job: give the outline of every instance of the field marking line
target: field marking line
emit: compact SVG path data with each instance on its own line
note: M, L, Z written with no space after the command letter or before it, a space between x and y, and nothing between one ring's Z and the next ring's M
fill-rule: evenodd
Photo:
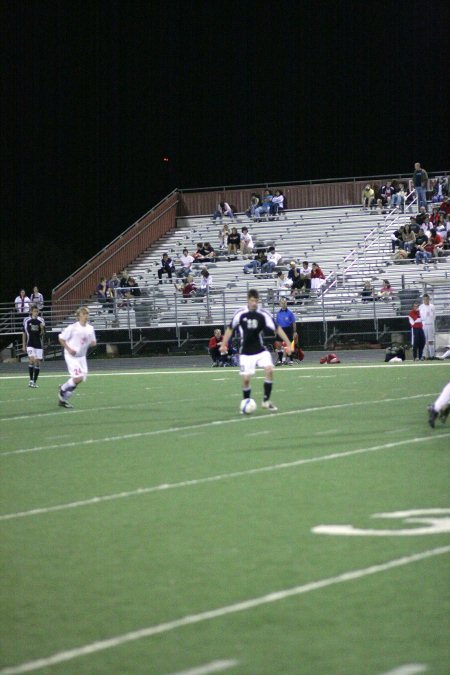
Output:
M234 416L230 419L213 421L178 427L169 427L162 429L145 432L138 432L116 436L70 442L62 444L56 444L44 446L38 446L31 448L24 448L0 453L0 458L7 456L60 448L77 447L99 443L108 443L138 438L155 436L167 433L181 433L188 431L237 423L249 423L248 420L255 421L266 421L270 419L276 419L280 417L315 412L359 406L373 405L375 404L396 402L404 400L436 396L436 393L429 393L395 398L385 398L380 400L366 401L361 401L312 407L281 412L272 412L268 415L248 416L245 418L242 416ZM85 412L91 412L98 409L85 409ZM58 411L56 414L65 413L62 411Z
M390 449L412 443L419 443L431 441L436 439L449 437L450 433L440 435L430 435L426 437L411 438L376 446L351 450L332 454L307 458L234 472L183 481L176 483L168 483L111 494L48 507L36 508L32 510L0 515L0 522L10 520L92 505L104 502L174 489L199 485L235 478L291 468L309 464L333 460L377 451Z
M239 662L236 660L223 660L219 661L215 661L205 665L178 672L172 675L209 675L212 673L221 672L229 669L238 665Z
M262 596L194 614L189 615L163 623L139 629L109 638L97 641L67 650L58 652L53 655L2 669L0 675L18 675L40 669L113 648L132 642L166 633L186 626L190 626L259 607L339 584L360 579L365 577L394 569L450 552L450 546L431 549L360 569L342 573L338 575L306 583L295 587L272 592Z
M425 664L405 664L399 667L381 674L383 675L414 675L420 673L428 671L428 666Z
M249 433L244 434L245 437L252 437L270 434L272 432L269 430L262 430L260 431Z
M212 369L183 369L179 370L162 368L157 370L117 371L113 371L100 373L96 372L89 372L89 378L100 377L144 376L171 375L212 374ZM383 363L348 365L340 363L336 371L340 370L372 368L382 368L386 369L387 363ZM415 368L442 367L442 362L421 363L420 364L414 363L406 363L390 366L389 371L399 367L406 368ZM283 372L291 372L324 370L324 364L312 366L293 366ZM67 372L62 364L61 371L50 374L40 374L39 379L45 379L67 377ZM0 380L26 380L26 375L24 372L20 375L0 375ZM226 369L231 375L235 374L239 374L239 368Z

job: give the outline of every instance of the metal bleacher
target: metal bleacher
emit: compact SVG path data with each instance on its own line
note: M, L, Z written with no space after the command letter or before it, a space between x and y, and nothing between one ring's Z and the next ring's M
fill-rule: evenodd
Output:
M374 317L373 303L362 303L360 294L364 280L370 279L377 291L386 277L395 291L393 301L376 303L377 318L397 317L401 310L398 292L405 288L431 291L438 313L449 313L450 258L442 258L427 265L417 266L412 262L397 264L392 260L390 233L409 219L410 213L400 214L395 211L385 214L364 211L359 207L342 207L289 211L279 219L254 222L243 215L238 215L235 225L239 229L247 225L256 247L274 245L282 257L282 264L277 269L287 269L290 260L317 262L328 278L323 292L319 294L313 292L297 301L296 314L304 321L330 319ZM276 273L269 275L246 275L242 270L246 262L241 255L229 258L223 250L216 262L194 265L193 274L199 275L202 268L207 267L213 279L213 289L206 298L194 298L184 301L168 280L159 285L157 275L162 253L167 252L177 264L183 248L194 251L198 242L209 241L218 252L220 223L212 221L210 215L178 218L176 227L158 240L150 249L142 253L128 268L129 274L137 280L143 296L133 304L108 315L95 301L90 304L92 324L98 328L118 327L222 324L244 303L247 289L253 287L259 289L264 305L271 307L276 300L275 285Z

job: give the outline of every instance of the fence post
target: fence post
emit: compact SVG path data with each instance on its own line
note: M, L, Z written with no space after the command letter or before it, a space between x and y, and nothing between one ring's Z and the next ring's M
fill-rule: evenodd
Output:
M325 312L325 308L324 295L322 292L321 297L322 310L323 320L324 344L324 348L326 349L327 348L328 340L328 329Z
M174 294L175 312L176 333L177 343L179 348L181 346L180 333L180 329L178 319L178 297L176 293L176 291Z

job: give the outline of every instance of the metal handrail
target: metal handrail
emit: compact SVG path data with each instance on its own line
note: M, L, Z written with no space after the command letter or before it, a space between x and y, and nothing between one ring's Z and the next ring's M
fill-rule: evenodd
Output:
M244 184L215 186L192 188L180 188L177 190L181 193L213 191L223 191L237 189L249 189L257 187L265 188L279 186L304 185L310 185L335 182L335 183L348 182L370 181L375 180L404 179L410 176L411 171L401 172L397 172L386 175L356 176L333 178L327 178L307 180L266 181L265 182ZM429 172L429 178L437 177L442 175L446 176L450 173L449 169L445 171L437 171Z
M163 203L179 191L175 189L167 195L148 211L105 246L65 279L52 289L53 293L70 279L92 262L100 253L108 248L121 239L134 227L141 221L149 215ZM168 207L165 211L158 216L158 218L166 213L172 207ZM140 232L136 234L141 234L141 230Z

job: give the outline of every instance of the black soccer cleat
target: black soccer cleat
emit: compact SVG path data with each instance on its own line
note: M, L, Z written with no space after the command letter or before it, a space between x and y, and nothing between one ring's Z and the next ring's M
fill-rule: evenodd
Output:
M450 412L450 404L448 405L440 411L439 416L440 421L443 423L445 423Z
M58 403L59 406L68 409L72 409L73 407L74 406L67 401L65 400L59 400Z
M432 405L428 407L429 418L428 421L430 427L435 428L435 421L438 416L438 414L435 410L433 406L434 405Z

